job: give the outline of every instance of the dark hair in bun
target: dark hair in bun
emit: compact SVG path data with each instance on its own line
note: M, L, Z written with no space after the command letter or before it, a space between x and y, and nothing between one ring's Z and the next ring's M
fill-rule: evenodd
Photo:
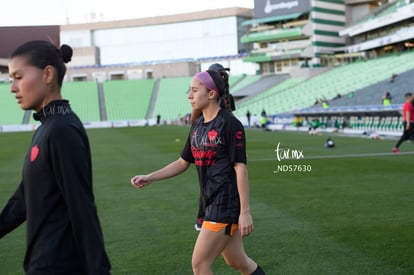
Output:
M63 44L60 48L60 52L63 62L66 63L70 62L73 54L73 51L71 47L65 44Z
M42 40L34 40L25 43L21 45L11 54L11 58L18 56L25 56L27 59L27 63L40 69L44 69L46 66L50 65L56 68L57 74L57 78L59 87L63 86L62 85L63 79L66 72L66 67L65 63L67 63L71 60L73 53L72 48L68 45L64 44L58 49L55 45L48 41Z

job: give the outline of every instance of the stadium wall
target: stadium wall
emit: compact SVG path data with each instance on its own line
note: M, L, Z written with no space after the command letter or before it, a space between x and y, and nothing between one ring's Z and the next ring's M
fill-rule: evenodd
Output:
M99 57L100 65L106 65L128 63L153 62L169 60L175 60L191 58L196 59L240 54L249 50L246 46L240 43L238 38L244 30L239 27L244 20L250 19L252 15L251 9L239 8L231 8L227 9L214 10L169 16L163 16L133 20L87 24L64 25L60 35L61 41L70 45L75 48L88 47L99 47ZM84 63L78 65L97 65ZM218 47L210 47L216 43Z
M339 36L339 31L344 28L346 20L345 11L345 5L343 0L320 0L316 1L313 1L312 9L310 19L313 24L313 30L312 45L314 49L314 57L317 58L322 54L333 53L337 51L345 46L345 39ZM313 62L319 64L319 61Z

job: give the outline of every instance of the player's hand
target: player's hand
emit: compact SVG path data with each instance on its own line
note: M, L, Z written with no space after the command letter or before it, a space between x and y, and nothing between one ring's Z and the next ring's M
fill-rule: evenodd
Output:
M244 214L240 214L239 219L239 230L242 237L245 237L250 235L250 233L252 233L254 228L253 223L253 221L250 213L246 213Z
M130 181L133 186L137 188L142 188L150 184L151 182L149 178L149 175L137 175L132 178L131 179Z

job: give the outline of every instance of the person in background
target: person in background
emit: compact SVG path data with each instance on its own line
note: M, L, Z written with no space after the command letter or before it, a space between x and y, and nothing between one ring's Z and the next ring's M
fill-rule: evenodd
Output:
M263 107L261 114L261 117L267 117L267 113Z
M247 118L248 126L250 129L251 125L251 114L249 110L247 110L246 116Z
M265 129L267 125L267 123L268 121L266 116L262 116L264 115L262 114L259 120L260 120L260 124L263 129Z
M63 45L58 48L49 42L35 40L23 44L12 53L9 65L9 73L12 80L11 91L15 95L17 102L23 110L35 110L34 119L42 123L34 133L28 152L25 157L22 172L22 179L16 190L0 213L0 238L13 230L26 221L26 236L27 242L24 269L26 274L110 274L111 265L105 250L103 236L94 199L92 184L92 165L89 141L83 125L71 108L68 101L62 99L61 88L66 69L65 63L70 61L73 53L71 46Z
M413 99L414 99L412 93L406 93L405 96L406 101L404 102L402 110L403 114L403 132L400 138L394 147L392 151L395 153L399 153L400 152L399 148L401 144L405 141L411 139L411 141L414 137L414 107L412 103Z
M161 116L159 113L156 117L156 124L159 126L161 123Z
M324 109L328 109L329 108L329 104L327 99L325 98L323 98L322 102L322 106Z
M385 92L382 98L382 103L384 107L387 106L391 105L391 102L392 98L390 93L389 92Z
M398 74L392 74L390 79L390 83L394 83L396 79L397 75Z
M243 274L261 275L265 273L255 262L246 255L243 246L243 237L249 236L253 230L253 223L250 211L250 204L246 154L245 135L243 126L231 113L220 107L220 101L225 95L225 82L223 78L217 71L209 70L196 74L192 79L188 98L193 108L202 111L202 115L192 124L186 143L179 158L175 161L160 169L146 175L137 175L131 178L131 184L137 188L143 188L153 182L173 177L182 173L187 170L191 163L195 164L205 207L202 226L194 247L192 259L193 274L212 274L212 267L217 257L221 254L227 264Z

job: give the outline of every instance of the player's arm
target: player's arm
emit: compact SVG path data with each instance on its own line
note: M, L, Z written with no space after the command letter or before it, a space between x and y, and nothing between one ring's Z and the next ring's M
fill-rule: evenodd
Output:
M237 179L237 185L239 194L240 202L239 230L242 236L248 236L253 230L253 223L250 211L249 187L248 178L247 166L243 163L235 163L234 168L236 173Z
M5 206L2 212L0 212L0 238L16 228L23 223L26 219L26 206L24 196L24 192L23 183L21 183L13 195Z
M164 167L147 175L137 175L132 178L131 179L131 184L137 188L141 188L146 186L155 181L157 181L173 177L180 174L185 171L189 167L190 163L186 161L182 158L180 156L180 158Z

